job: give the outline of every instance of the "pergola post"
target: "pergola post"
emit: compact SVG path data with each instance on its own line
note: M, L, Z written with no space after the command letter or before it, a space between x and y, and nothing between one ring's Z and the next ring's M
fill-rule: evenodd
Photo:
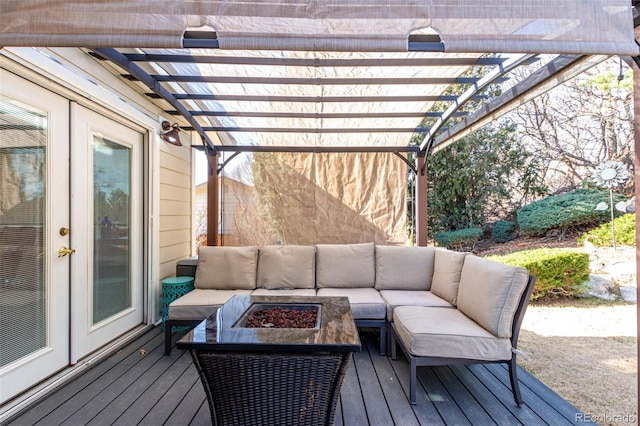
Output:
M207 246L219 246L219 235L218 231L219 227L219 182L217 170L218 170L218 153L207 152L208 165L207 198Z
M637 62L633 62L635 66L632 65L633 75L633 84L634 90L633 94L634 116L634 173L636 208L638 205L638 201L640 194L640 160L639 156L640 144L640 66ZM636 212L636 298L640 295L637 284L640 276L640 246L637 241L640 241L640 221ZM634 32L636 40L640 37L640 27L635 27ZM640 332L640 321L636 320L637 331ZM640 318L640 305L637 305L638 318ZM640 351L640 341L637 341L638 348ZM640 381L638 384L638 392L640 392Z
M426 163L426 155L420 153L416 158L416 189L415 193L416 213L416 246L427 246L427 186Z

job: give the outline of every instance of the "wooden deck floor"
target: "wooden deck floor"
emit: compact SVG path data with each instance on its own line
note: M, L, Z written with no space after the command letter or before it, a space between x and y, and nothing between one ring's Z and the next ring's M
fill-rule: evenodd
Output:
M514 404L506 368L500 365L475 365L455 367L419 368L418 402L412 407L408 400L408 364L401 355L395 360L379 355L375 333L365 331L361 333L363 350L355 355L342 388L336 421L337 425L501 425L559 425L579 423L579 411L521 368L519 374L525 405L519 408ZM29 408L7 424L16 425L207 425L211 424L204 392L188 352L174 349L170 356L163 356L163 334L158 326Z

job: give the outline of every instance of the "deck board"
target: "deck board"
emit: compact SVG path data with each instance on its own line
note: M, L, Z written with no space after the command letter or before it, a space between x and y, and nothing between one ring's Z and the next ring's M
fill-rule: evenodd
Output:
M361 331L363 350L355 355L345 377L336 413L336 426L384 425L501 425L505 424L542 425L576 424L578 410L522 368L518 372L525 404L519 408L514 403L506 367L498 364L418 368L417 404L411 405L408 400L409 365L400 353L396 361L378 354L378 340L371 329ZM211 421L205 394L188 352L174 349L170 356L164 356L162 330L155 327L37 402L5 424L13 426L28 425L189 425L194 426L209 425Z
M411 407L418 421L422 425L443 425L445 424L432 401L426 398L422 398L422 392L417 392L417 403ZM390 363L403 390L403 392L408 404L409 386L409 366L407 362L400 356L398 359L400 362L394 361Z
M341 409L335 416L340 418L340 423L346 425L357 424L358 421L362 422L364 419L365 425L367 420L367 415L362 394L359 383L357 370L354 366L356 362L352 362L347 371L345 377L341 390L341 394L340 403Z
M487 412L474 395L462 384L451 370L447 367L432 368L434 375L447 390L452 399L464 414L467 419L472 420L474 426L494 426L498 424L493 418L491 414Z
M393 423L390 412L386 403L384 395L372 364L371 357L368 346L363 343L361 351L354 354L354 362L358 376L359 386L362 392L362 397L367 415L368 423L373 426L385 426ZM381 356L375 353L375 351L373 356Z
M528 421L521 421L525 418L518 419L504 404L500 403L485 385L465 366L451 366L450 370L465 387L474 397L487 413L489 413L495 423L499 425L511 425L520 423L533 424ZM536 417L531 420L539 422L539 418ZM515 408L521 412L522 409Z
M420 425L415 413L412 411L411 406L403 391L402 387L392 366L387 357L380 356L378 348L371 346L371 340L364 340L367 346L370 354L370 358L383 393L394 424L406 426Z
M171 364L164 374L158 377L156 381L148 386L132 404L123 411L121 416L117 420L115 424L124 426L137 424L144 419L144 415L152 410L158 403L161 399L191 366L191 357L186 353L179 353L176 351L172 356L163 358L170 360Z
M434 373L433 368L418 368L417 373L419 382L424 389L424 393L419 391L416 396L416 402L428 398L433 404L442 418L445 424L471 425L469 419L457 404L447 389L437 378Z

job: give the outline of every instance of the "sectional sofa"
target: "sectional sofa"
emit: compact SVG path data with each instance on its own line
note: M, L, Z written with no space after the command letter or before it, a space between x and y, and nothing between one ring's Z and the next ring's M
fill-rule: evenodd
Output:
M502 264L467 253L432 247L387 246L366 243L360 244L275 245L260 247L201 247L197 258L178 264L178 274L195 274L195 289L171 303L165 330L165 352L169 354L172 346L171 331L173 325L196 325L236 294L326 296L348 297L357 327L376 327L379 331L381 355L387 353L387 327L391 324L393 356L398 344L409 359L411 366L411 402L415 403L415 370L417 365L434 365L458 362L504 362L509 364L514 398L518 404L522 402L517 384L515 357L519 329L535 280L525 269Z

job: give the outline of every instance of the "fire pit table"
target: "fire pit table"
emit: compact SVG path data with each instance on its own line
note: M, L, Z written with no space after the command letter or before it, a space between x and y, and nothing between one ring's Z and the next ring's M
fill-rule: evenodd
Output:
M213 424L332 425L341 386L353 353L362 349L347 297L235 296L178 341L177 348L190 350L207 396Z

